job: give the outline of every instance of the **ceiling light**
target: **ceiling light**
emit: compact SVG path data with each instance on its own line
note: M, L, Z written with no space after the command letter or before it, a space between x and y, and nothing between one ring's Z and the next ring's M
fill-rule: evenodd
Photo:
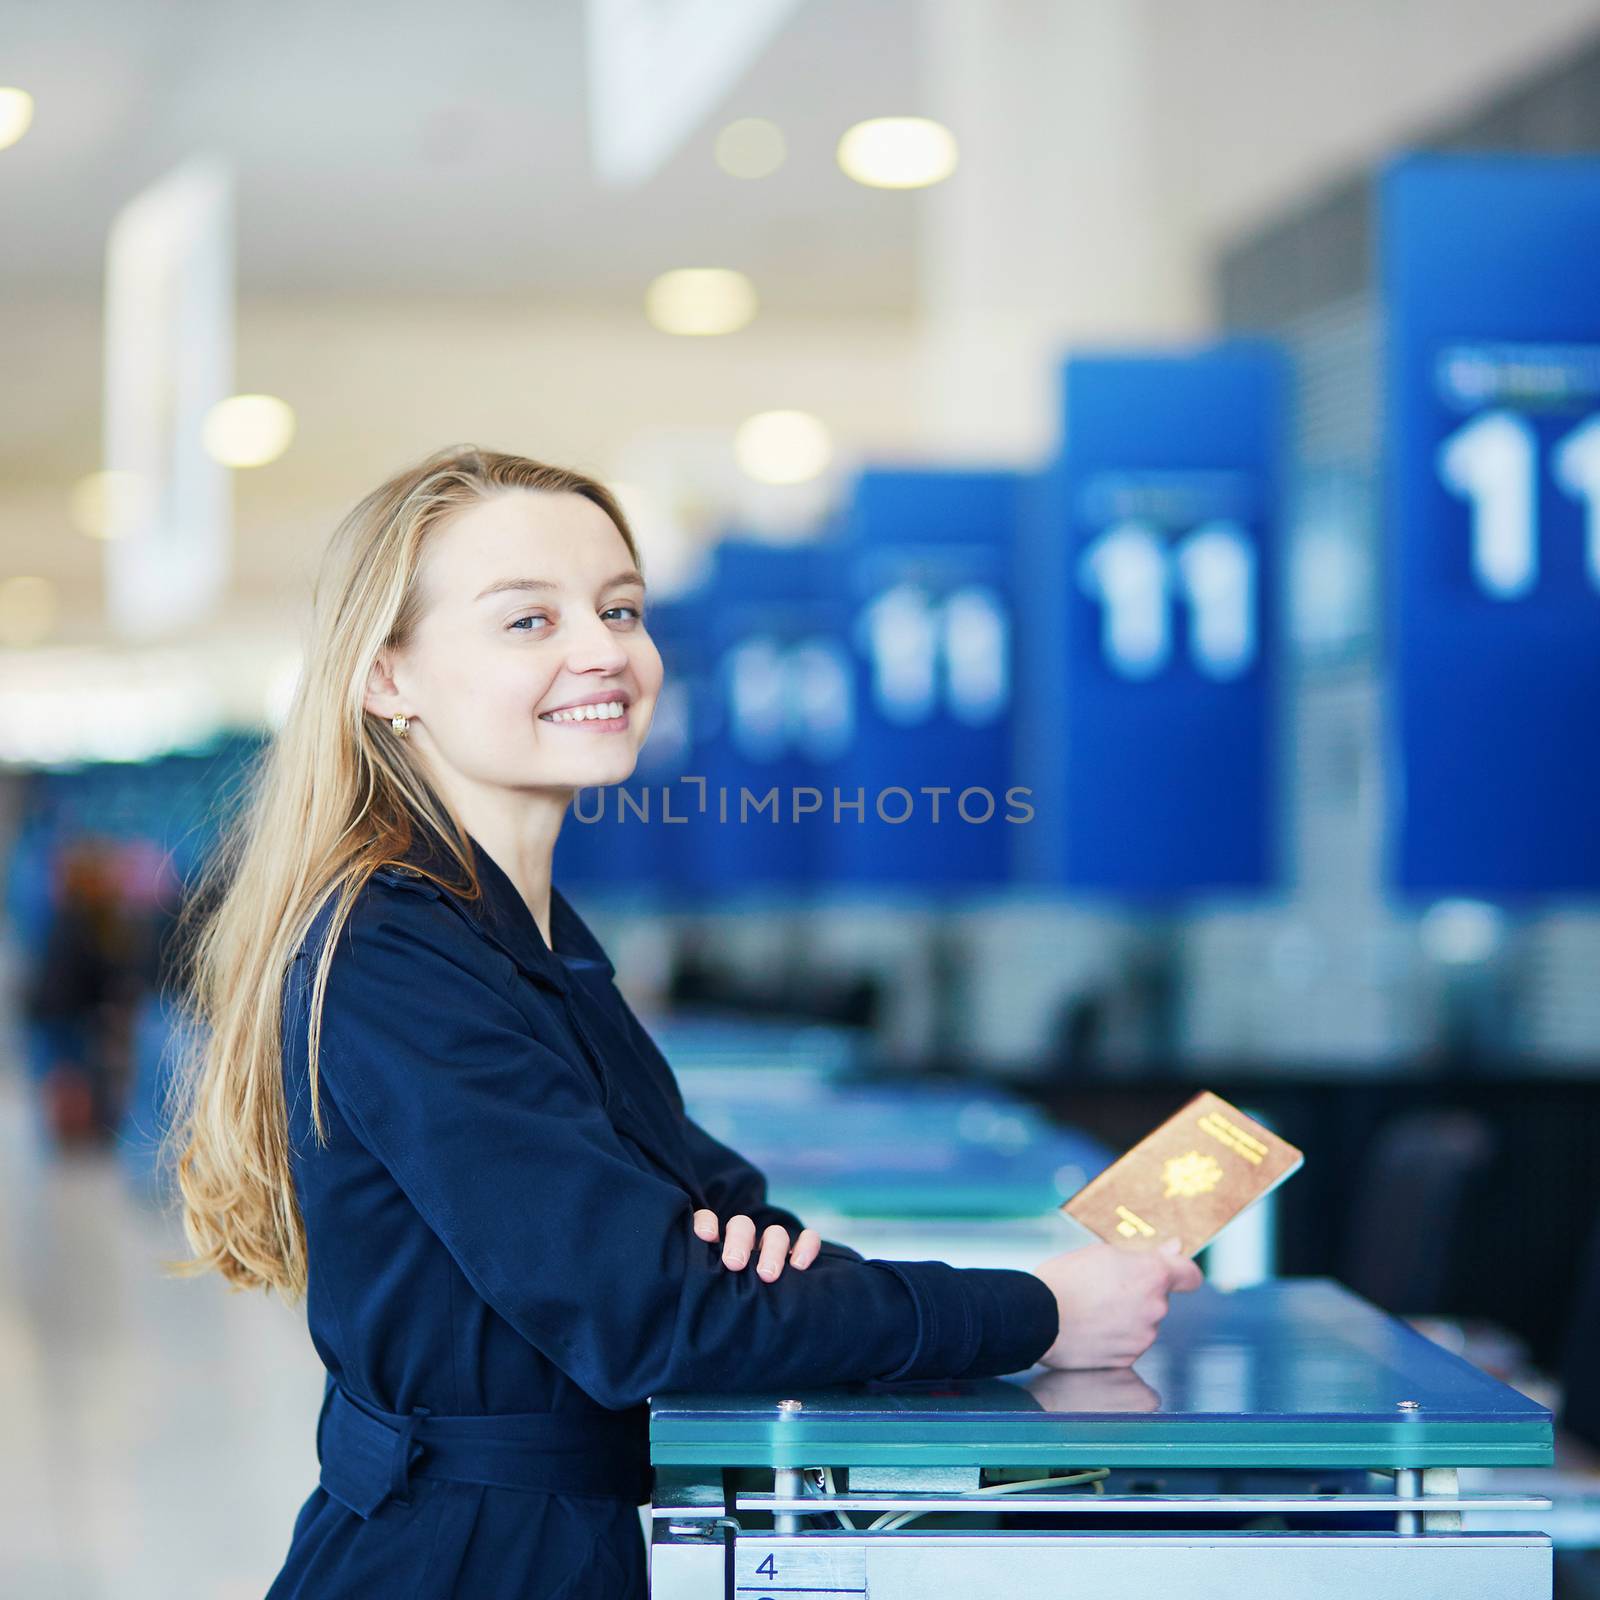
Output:
M25 647L39 643L54 630L58 613L58 602L55 586L45 578L30 575L13 577L0 583L0 644L13 647Z
M715 145L715 159L724 172L741 179L758 179L773 173L786 159L786 143L779 126L764 118L743 118L728 124L718 134Z
M716 335L730 333L746 325L754 316L758 305L754 286L744 274L734 270L714 268L684 268L663 273L652 282L646 292L645 309L650 322L661 331L682 335Z
M833 457L832 438L825 424L813 414L795 410L774 410L753 415L740 425L735 436L735 453L740 468L751 478L767 484L793 484L807 481L821 475Z
M142 522L149 509L149 488L144 479L132 472L107 470L88 474L76 483L71 492L69 507L72 522L79 531L90 537L108 540L124 537Z
M33 120L34 99L27 91L13 87L0 87L0 149L4 149L18 142L28 130Z
M660 522L663 512L657 500L648 490L632 482L613 480L608 485L636 539L643 543L647 542L642 531Z
M946 179L954 169L958 160L955 138L943 124L920 117L883 117L856 123L842 137L837 148L837 160L844 173L863 185L886 188L912 188L929 186Z
M203 426L203 442L208 453L221 464L236 468L257 467L274 461L285 452L295 433L295 415L291 407L279 398L264 394L243 394L216 403L207 414Z

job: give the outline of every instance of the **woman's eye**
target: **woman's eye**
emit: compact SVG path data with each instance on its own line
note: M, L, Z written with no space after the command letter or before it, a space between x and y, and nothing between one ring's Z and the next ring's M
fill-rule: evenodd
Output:
M513 620L508 626L508 631L520 631L530 633L539 630L523 624L548 623L549 619L541 614L534 614ZM643 613L641 609L630 605L623 605L610 608L601 615L611 617L621 614L626 614L634 621L643 621Z

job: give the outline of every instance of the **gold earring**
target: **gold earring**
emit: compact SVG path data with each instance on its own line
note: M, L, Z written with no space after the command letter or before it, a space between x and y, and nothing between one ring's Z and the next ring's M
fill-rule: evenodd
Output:
M408 738L409 718L403 714L397 714L391 720L391 725L396 736L402 739Z

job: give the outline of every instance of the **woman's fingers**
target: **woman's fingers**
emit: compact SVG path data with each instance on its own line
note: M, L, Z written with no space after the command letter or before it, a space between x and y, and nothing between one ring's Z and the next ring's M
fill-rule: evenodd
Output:
M729 1269L738 1270L747 1265L754 1245L756 1230L752 1218L740 1213L729 1220L726 1227L722 1260Z
M789 1236L787 1230L780 1225L772 1224L764 1231L757 1269L759 1275L766 1281L774 1281L782 1272L789 1246Z
M820 1252L820 1237L816 1230L808 1227L802 1230L789 1258L792 1265L798 1270L803 1270L815 1260Z
M803 1228L791 1251L788 1231L780 1225L772 1224L763 1232L756 1272L766 1281L776 1281L786 1263L791 1263L799 1270L804 1270L819 1256L821 1240L815 1229ZM731 1270L741 1270L746 1266L755 1247L756 1229L752 1219L742 1213L730 1219L727 1226L722 1255L723 1264ZM717 1242L720 1225L714 1210L702 1208L693 1212L693 1225L696 1236L707 1242Z

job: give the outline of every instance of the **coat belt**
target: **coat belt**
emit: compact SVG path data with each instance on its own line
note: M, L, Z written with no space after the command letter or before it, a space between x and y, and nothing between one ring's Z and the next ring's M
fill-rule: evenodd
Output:
M321 1485L329 1495L367 1519L389 1498L408 1505L410 1481L419 1477L495 1487L568 1495L617 1497L637 1506L650 1498L653 1484L648 1449L648 1405L622 1411L440 1415L418 1406L409 1414L390 1413L330 1381L317 1431Z

